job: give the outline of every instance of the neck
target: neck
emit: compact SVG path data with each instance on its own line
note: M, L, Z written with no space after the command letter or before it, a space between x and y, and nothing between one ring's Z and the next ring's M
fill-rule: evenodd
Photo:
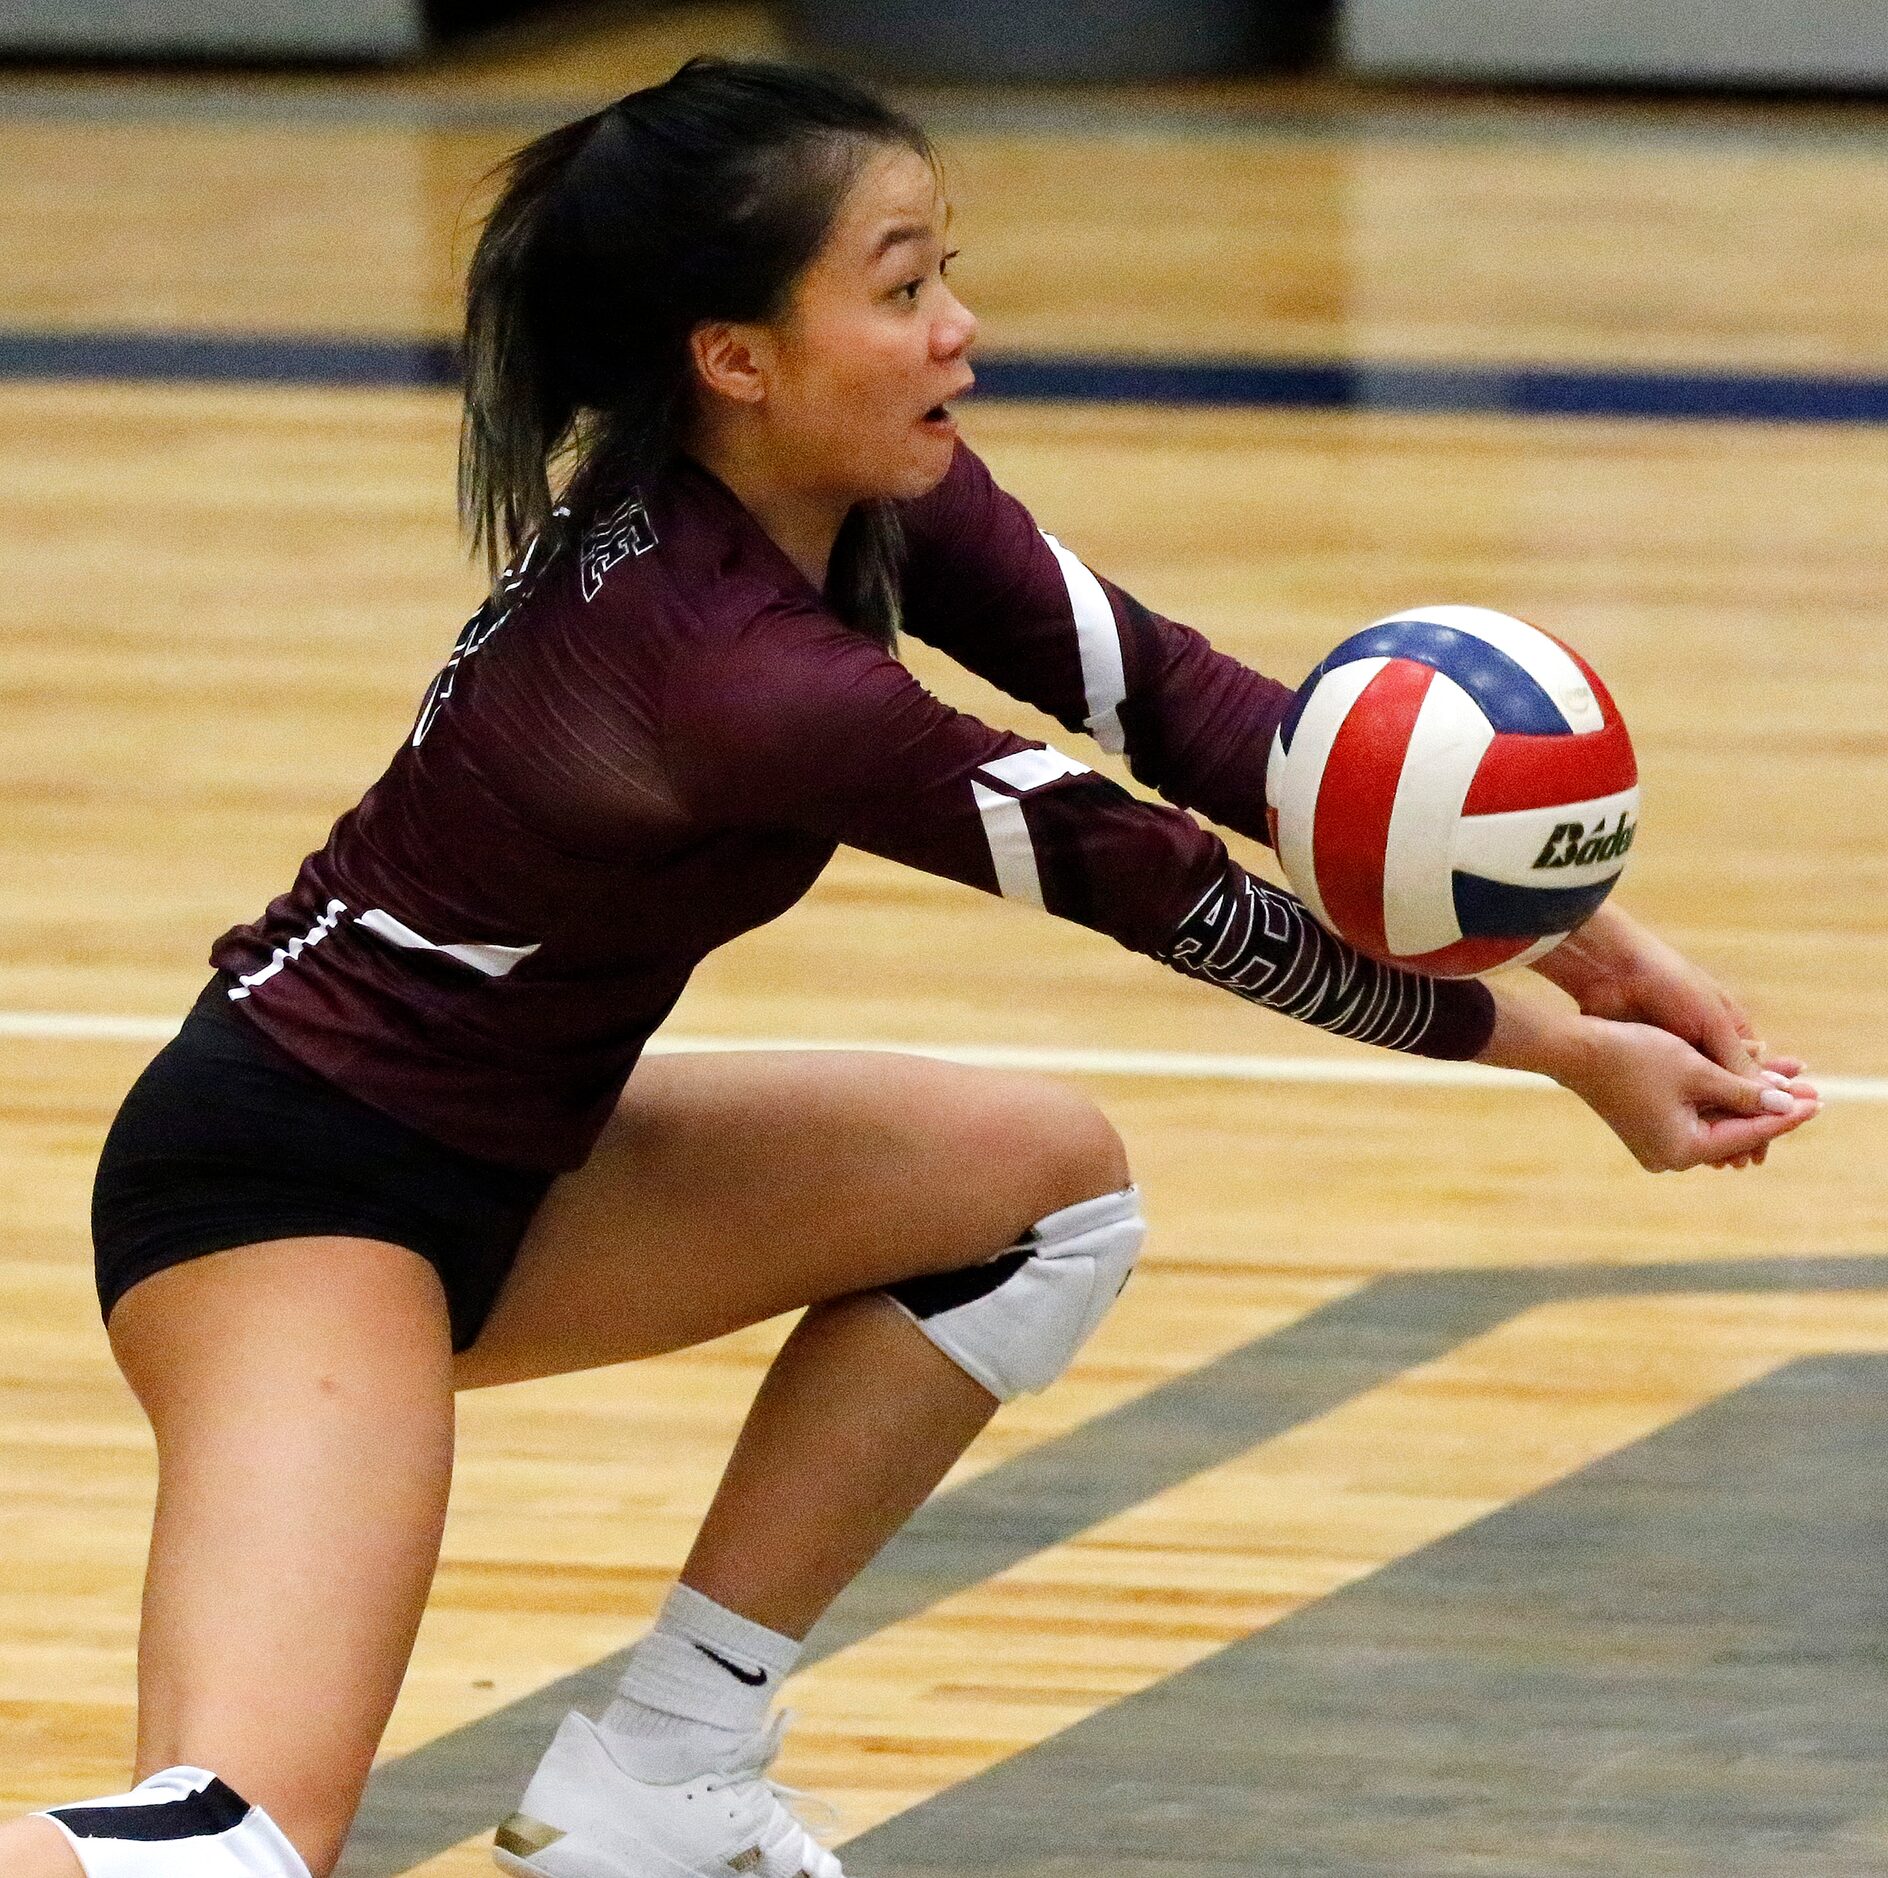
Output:
M780 474L775 459L732 436L707 433L692 439L690 453L730 489L762 529L817 592L824 592L833 545L853 503L829 492L801 487Z

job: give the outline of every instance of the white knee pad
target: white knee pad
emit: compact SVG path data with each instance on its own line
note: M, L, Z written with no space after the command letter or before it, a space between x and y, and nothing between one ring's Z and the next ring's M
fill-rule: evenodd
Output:
M1036 1223L1016 1244L982 1264L953 1272L916 1278L886 1288L886 1293L934 1344L1001 1401L1046 1387L1064 1371L1126 1283L1146 1235L1136 1186L1057 1210Z
M58 1825L88 1878L311 1878L303 1859L262 1808L248 1803L207 1770L179 1766L152 1776L128 1793L82 1804L49 1809L42 1815Z

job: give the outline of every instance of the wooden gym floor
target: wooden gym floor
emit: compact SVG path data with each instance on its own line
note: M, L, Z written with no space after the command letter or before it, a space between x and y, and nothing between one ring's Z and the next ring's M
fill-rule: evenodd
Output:
M964 237L959 279L994 357L1339 362L1361 367L1358 409L973 403L966 430L1048 527L1143 598L1291 679L1358 622L1427 598L1485 602L1539 618L1595 658L1635 729L1647 795L1625 901L1735 984L1832 1089L1826 1114L1759 1173L1648 1179L1569 1098L1515 1084L1424 1076L1185 984L1093 936L846 854L805 906L709 962L670 1027L680 1040L816 1039L979 1050L1044 1063L1095 1091L1128 1139L1155 1228L1145 1268L1067 1381L1006 1413L817 1636L783 1776L834 1798L868 1878L938 1873L1861 1874L1887 1870L1888 1406L1888 637L1888 436L1878 423L1552 417L1502 410L1514 367L1756 386L1866 414L1888 374L1888 114L1879 109L1391 96L1303 85L932 99ZM221 382L35 366L50 343L229 335L402 341L447 333L475 179L520 136L708 49L768 49L765 18L742 7L674 7L646 24L492 41L405 77L223 78L16 73L0 84L0 1750L0 1806L113 1791L129 1761L136 1596L152 1480L148 1441L95 1325L85 1223L90 1163L117 1098L196 990L211 936L259 907L381 766L477 593L450 524L454 401L426 385ZM469 1875L556 1714L598 1690L663 1593L781 1325L657 1363L470 1398L442 1571L347 1870ZM1043 735L1043 723L917 649L912 663L948 697ZM1366 395L1381 368L1423 368L1426 410Z

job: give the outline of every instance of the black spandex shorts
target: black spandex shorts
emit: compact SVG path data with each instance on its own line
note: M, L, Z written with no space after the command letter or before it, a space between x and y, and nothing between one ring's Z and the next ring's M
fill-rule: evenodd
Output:
M176 1038L158 1054L130 1090L107 1136L93 1190L93 1230L99 1298L106 1318L126 1291L150 1274L208 1253L271 1240L328 1235L370 1238L406 1246L432 1263L446 1290L454 1350L469 1348L485 1322L526 1228L553 1174L505 1167L448 1147L344 1093L279 1049L230 1006L225 978L207 985Z

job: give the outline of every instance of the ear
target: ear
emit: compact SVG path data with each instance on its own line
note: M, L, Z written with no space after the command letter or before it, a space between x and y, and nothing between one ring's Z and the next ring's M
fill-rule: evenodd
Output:
M757 404L766 399L773 357L766 335L757 326L727 322L705 322L694 329L689 336L689 348L695 373L706 390L741 404Z

